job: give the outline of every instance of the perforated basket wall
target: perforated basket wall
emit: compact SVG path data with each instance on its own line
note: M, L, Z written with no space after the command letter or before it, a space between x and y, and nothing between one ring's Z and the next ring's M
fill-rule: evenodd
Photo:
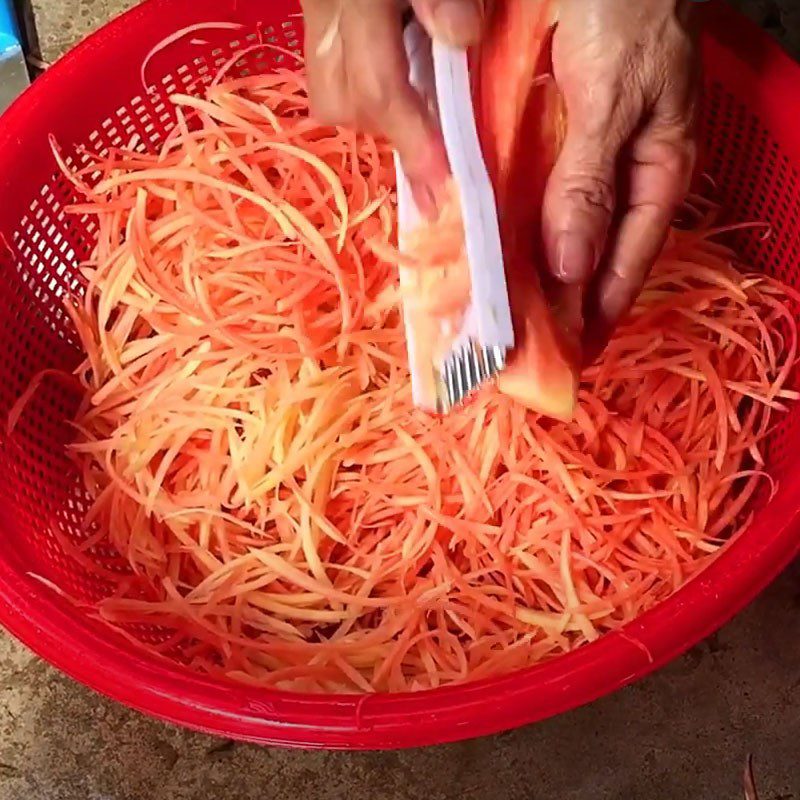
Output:
M81 357L76 333L63 307L64 292L82 296L83 287L78 265L90 256L96 237L96 217L65 213L64 208L82 197L60 171L53 171L46 183L37 189L26 212L12 229L8 248L4 248L0 284L7 303L6 312L13 320L0 334L4 379L0 389L0 414L3 418L34 376L43 369L73 367ZM18 555L25 568L49 578L79 600L93 601L107 594L110 587L93 571L82 569L71 546L79 545L93 533L82 524L88 501L80 479L65 452L71 429L64 423L74 412L78 398L70 384L57 377L46 378L23 413L14 435L0 452L0 472L15 476L0 487L15 535ZM157 151L175 121L168 98L175 93L200 94L231 56L263 40L289 52L261 49L246 53L230 72L241 75L261 73L296 62L290 52L301 53L298 21L285 19L278 23L246 26L241 33L200 31L194 39L199 42L214 38L214 44L194 44L184 54L185 60L169 65L164 72L147 69L148 91L139 82L138 91L129 99L120 97L112 113L97 121L81 142L55 137L69 167L81 167L90 162L89 153L102 154L112 147L131 147L144 151ZM106 544L87 549L84 556L112 571L127 572L128 568Z
M663 663L713 629L764 586L798 549L794 525L800 503L800 407L791 413L772 434L768 468L782 480L780 494L758 513L753 524L703 576L621 635L611 635L579 652L508 678L407 698L312 698L217 684L185 673L180 665L146 656L34 579L32 573L53 581L76 599L93 602L109 590L102 578L80 566L87 559L114 573L127 569L114 552L104 547L78 548L90 533L81 526L88 499L65 453L76 396L64 379L47 378L24 411L14 435L0 439L0 621L48 659L89 685L150 713L202 729L260 741L342 747L370 747L421 744L491 732L556 713L611 690ZM56 171L46 138L53 133L70 164L83 164L86 149L99 153L116 144L156 148L173 122L167 99L172 92L199 93L233 52L263 37L288 51L300 51L301 26L295 2L252 0L221 4L210 0L151 0L88 41L44 76L0 123L0 421L39 370L72 367L80 357L74 331L61 306L64 292L81 293L80 263L91 251L96 230L93 219L64 214L64 206L76 199L73 187ZM742 234L737 244L749 263L800 287L800 110L794 87L800 86L800 69L753 29L712 6L706 11L716 32L706 41L707 71L704 125L705 167L732 219L762 219L773 225L771 238ZM221 19L242 22L242 34L205 30L156 54L146 73L153 89L144 92L138 73L144 56L162 37L185 25ZM234 68L241 73L260 72L292 61L292 56L261 48L250 53ZM159 640L159 631L140 628L129 631L142 640Z

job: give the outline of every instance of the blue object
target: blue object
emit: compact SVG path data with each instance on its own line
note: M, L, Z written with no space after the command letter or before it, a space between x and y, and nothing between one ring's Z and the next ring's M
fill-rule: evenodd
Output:
M11 0L0 0L0 58L8 57L9 51L14 50L21 51L21 46L20 39L11 4Z
M0 0L0 113L13 101L13 99L27 87L29 79L23 50L13 8L10 0Z

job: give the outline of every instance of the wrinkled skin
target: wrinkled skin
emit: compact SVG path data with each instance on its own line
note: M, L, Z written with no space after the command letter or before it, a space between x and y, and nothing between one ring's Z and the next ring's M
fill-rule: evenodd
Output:
M556 282L559 306L586 317L585 345L594 356L635 300L664 241L671 218L687 192L695 158L694 132L696 63L688 0L559 0L559 21L553 40L553 73L567 105L568 129L564 147L548 183L543 211L543 235L548 267ZM307 29L306 47L312 108L325 121L350 125L389 137L400 155L419 198L431 203L448 170L441 140L422 102L407 82L407 64L402 43L403 3L398 0L303 0ZM484 0L411 0L415 13L431 34L459 47L479 43L485 17Z

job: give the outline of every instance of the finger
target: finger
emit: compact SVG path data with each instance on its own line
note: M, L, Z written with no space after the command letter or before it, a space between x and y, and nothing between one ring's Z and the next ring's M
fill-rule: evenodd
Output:
M344 10L341 0L301 0L304 22L304 51L307 68L309 100L312 113L321 122L330 124L343 125L351 124L354 119L354 110L351 106L347 87L344 54L341 37L341 21Z
M675 213L688 190L695 159L695 147L690 136L678 130L666 135L647 131L633 143L629 182L628 207L621 220L608 253L608 261L597 281L595 306L590 312L595 341L604 340L632 306L641 290L652 266L662 249Z
M402 20L398 4L393 0L349 0L348 10L341 20L343 40L347 42L345 55L347 82L359 127L374 131L388 138L399 155L406 173L418 197L420 193L434 195L436 190L445 180L449 172L445 151L441 136L425 101L409 83L408 74L409 67L403 40Z
M306 26L306 48L309 78L309 92L314 115L323 122L350 126L388 138L399 154L421 209L430 215L434 211L436 193L449 173L443 142L426 104L408 81L408 63L404 47L400 4L392 0L305 0Z
M551 279L543 281L543 286L551 311L559 329L561 342L572 363L580 363L583 357L584 309L584 287L580 285L568 285Z
M484 26L485 10L483 0L412 0L412 5L418 18L431 36L456 47L467 47L478 43Z
M575 354L580 353L584 322L583 308L588 284L602 254L615 205L616 169L619 151L629 134L629 126L617 103L597 104L598 111L605 107L605 113L590 117L584 110L583 102L572 101L570 111L570 96L566 94L568 126L564 144L547 184L542 211L542 232L547 265L554 278L547 293L566 340L574 343Z
M622 108L614 96L599 102L597 98L576 100L565 93L568 123L565 141L547 185L543 208L543 237L549 269L556 278L563 283L585 285L593 274L604 248L615 205L616 169L619 152L631 133L636 116Z

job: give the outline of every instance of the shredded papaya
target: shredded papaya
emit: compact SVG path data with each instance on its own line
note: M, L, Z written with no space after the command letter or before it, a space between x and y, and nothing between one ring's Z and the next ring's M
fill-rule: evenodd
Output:
M666 598L705 566L749 520L753 502L773 490L763 446L777 418L798 395L789 385L797 360L796 295L768 276L737 271L734 253L719 244L714 209L698 200L694 229L673 232L637 305L597 363L582 374L577 408L569 423L543 418L489 385L448 416L427 415L413 406L399 294L392 155L386 143L310 119L303 73L283 70L266 76L221 77L202 99L172 98L179 122L158 152L119 147L68 175L82 197L72 210L98 218L98 240L92 258L81 267L86 291L65 301L86 355L75 373L82 397L70 451L91 500L82 538L58 532L70 558L109 589L93 612L139 645L205 674L257 685L318 692L412 691L506 673L567 652L625 624ZM17 436L33 386L13 409L8 428Z

